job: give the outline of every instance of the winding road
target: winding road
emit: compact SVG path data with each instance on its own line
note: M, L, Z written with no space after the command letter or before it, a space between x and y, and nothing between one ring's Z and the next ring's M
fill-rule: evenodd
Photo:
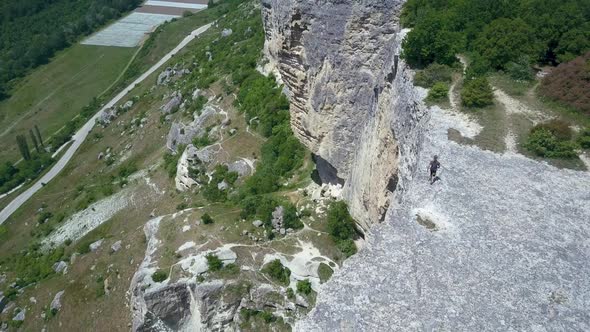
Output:
M122 99L138 84L142 82L166 63L179 51L189 44L193 40L206 31L211 27L212 22L193 31L185 38L172 50L163 57L153 66L113 98L82 127L76 133L72 138L72 144L58 161L45 175L29 188L18 196L0 212L0 225L4 223L13 213L46 184L56 177L64 168L84 141L94 126L98 118L108 109L112 107Z

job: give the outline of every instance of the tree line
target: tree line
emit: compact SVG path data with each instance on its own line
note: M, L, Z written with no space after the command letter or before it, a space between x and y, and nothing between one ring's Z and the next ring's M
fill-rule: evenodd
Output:
M409 0L405 6L401 18L402 24L413 29L406 38L404 45L404 58L414 67L422 68L434 63L452 65L457 61L455 55L459 53L472 53L474 58L479 58L486 69L504 70L513 63L544 64L555 65L572 60L590 49L590 0L565 0L561 1L547 0Z
M80 37L91 33L107 22L136 7L140 4L142 0L9 0L0 2L0 100L9 97L11 87L16 79L24 76L29 70L47 62L56 52L65 48L77 41Z

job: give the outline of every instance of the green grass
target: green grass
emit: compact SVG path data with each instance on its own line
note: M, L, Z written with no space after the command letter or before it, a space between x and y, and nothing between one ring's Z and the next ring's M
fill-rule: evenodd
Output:
M0 154L0 159L17 161L20 157L14 138L17 133L26 134L28 139L28 130L37 124L45 141L55 132L78 113L82 107L88 104L93 98L101 93L113 83L124 69L136 50L135 48L123 48L80 45L78 44L60 53L47 65L38 68L29 75L15 88L11 97L0 104Z
M490 77L490 83L494 86L500 89L505 92L509 95L515 97L521 97L527 94L535 85L538 81L516 81L506 74L496 73Z

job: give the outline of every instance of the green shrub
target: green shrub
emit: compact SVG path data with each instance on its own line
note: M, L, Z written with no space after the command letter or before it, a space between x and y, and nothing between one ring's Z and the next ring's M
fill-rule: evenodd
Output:
M345 239L347 240L343 240L337 241L336 245L338 249L342 252L345 257L347 258L357 253L357 249L356 245L352 239Z
M214 219L207 213L206 213L202 215L201 219L203 223L203 224L208 225L208 224L212 224L214 223Z
M221 259L220 259L215 255L211 253L207 255L206 256L207 262L209 270L209 271L214 272L221 270L223 267L223 263Z
M175 154L169 153L169 152L164 154L163 159L164 157L164 168L170 178L174 178L176 174L177 169L177 165L182 153L184 150L184 146L178 146L177 148L178 152Z
M429 91L428 93L427 100L432 101L440 101L445 99L448 98L448 94L449 88L448 84L443 82L438 82L433 85L433 86Z
M239 176L237 172L229 172L227 165L217 165L212 175L210 180L203 187L201 191L204 197L208 200L212 202L222 202L227 201L228 189L219 189L218 184L222 182L226 182L230 188L234 185L237 180Z
M577 157L577 153L575 152L576 146L572 141L560 140L550 131L542 127L534 127L531 131L524 146L528 150L541 157L569 159Z
M491 105L493 105L494 101L494 97L491 85L488 82L487 78L483 77L482 77L466 81L461 92L461 98L463 106L474 108L479 108Z
M68 239L65 240L64 243L67 247L68 246L72 244L72 240L68 238Z
M433 86L438 82L443 82L450 83L452 80L453 69L449 66L436 63L433 63L423 70L417 72L414 79L414 84L425 88L429 88Z
M333 270L328 265L324 263L320 263L319 267L318 268L318 273L320 280L322 283L325 282L330 279L333 274Z
M288 287L286 292L287 298L291 300L295 299L295 294L292 288Z
M586 129L584 130L583 130L577 140L581 148L586 149L590 149L590 129ZM0 234L2 233L0 229Z
M187 209L188 205L186 202L182 202L180 203L176 206L176 209L180 211L181 210Z
M284 208L283 221L283 227L287 229L291 228L292 229L300 229L304 226L300 219L297 215L297 210L295 206L291 203L287 203L289 204L283 204Z
M272 314L271 312L264 310L263 311L252 309L246 308L242 308L240 312L241 318L242 316L243 321L247 322L251 319L255 317L260 317L266 324L271 323L277 321L277 317Z
M266 265L262 270L262 272L268 275L272 279L281 284L288 284L291 273L290 269L283 266L280 260L276 259Z
M307 295L311 294L312 290L312 287L311 282L307 279L305 280L301 280L297 282L297 292L302 294Z
M44 223L54 215L51 212L47 211L43 211L38 215L37 220L37 221L39 224L43 224Z
M327 213L327 224L329 232L336 243L337 248L343 253L346 258L358 252L356 246L353 240L357 235L354 219L350 215L346 203L342 201L332 202Z
M168 274L166 271L162 270L158 270L152 274L152 280L155 282L161 282L167 279L168 278Z
M512 79L519 81L530 81L534 79L534 73L530 65L530 61L528 56L521 56L517 61L513 62L509 62L506 66L506 71Z
M329 232L335 239L340 240L352 239L356 235L355 222L353 218L349 215L347 204L342 201L332 202L327 212L327 224Z
M131 174L135 173L138 169L138 168L135 162L128 162L120 167L118 173L119 177L122 178L126 178L130 176Z

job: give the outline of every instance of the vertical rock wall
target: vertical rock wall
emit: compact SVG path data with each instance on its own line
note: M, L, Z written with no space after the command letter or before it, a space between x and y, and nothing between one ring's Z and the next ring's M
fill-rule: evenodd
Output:
M305 1L262 0L266 36L265 51L268 59L277 70L291 100L292 127L296 135L317 157L320 175L324 181L344 182L344 198L348 201L351 213L365 230L384 218L393 192L403 190L405 178L410 175L419 141L415 128L423 113L418 106L409 71L399 59L399 48L403 33L399 31L398 19L403 0L379 0L363 1L343 0Z

